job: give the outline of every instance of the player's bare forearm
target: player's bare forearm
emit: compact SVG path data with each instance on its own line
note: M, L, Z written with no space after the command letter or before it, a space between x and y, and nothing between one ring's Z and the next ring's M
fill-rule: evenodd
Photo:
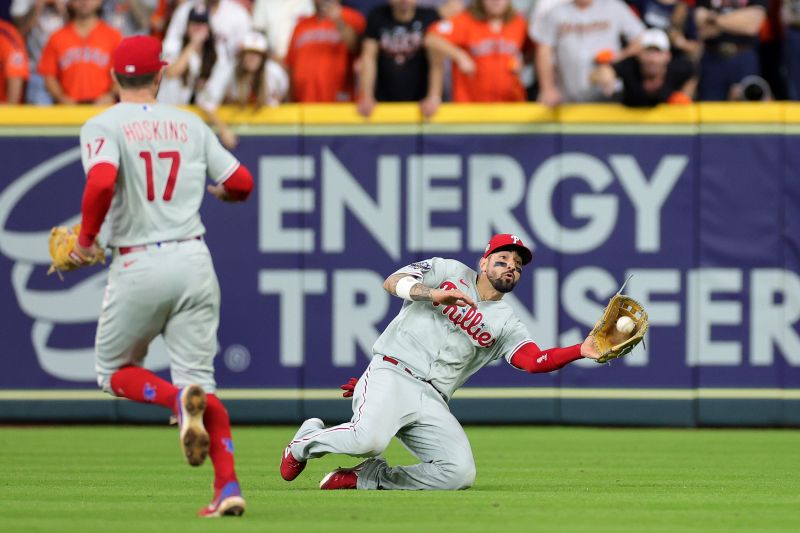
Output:
M409 295L413 301L432 301L431 293L432 289L419 282L418 282L409 289ZM410 276L407 274L396 274L387 278L384 283L384 289L392 295L397 297L397 285L400 280Z
M473 299L458 289L450 290L435 289L426 286L419 281L409 288L408 295L412 301L429 301L446 305L469 306L475 307L476 305ZM384 289L391 294L398 297L397 286L399 281L407 277L414 277L407 274L396 274L387 278L384 282Z
M426 286L421 283L418 283L411 288L410 293L412 300L417 301L432 301L432 289Z

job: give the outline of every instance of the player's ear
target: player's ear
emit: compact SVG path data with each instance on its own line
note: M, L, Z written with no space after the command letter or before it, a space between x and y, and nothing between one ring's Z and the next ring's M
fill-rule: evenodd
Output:
M120 88L118 80L116 75L113 69L110 69L110 72L113 83L114 88L116 93L119 94Z
M487 258L481 258L479 262L479 266L480 272L484 272L487 264L488 260Z
M159 94L158 93L160 86L161 81L165 71L165 68L162 67L156 75L154 79L154 88L155 94Z

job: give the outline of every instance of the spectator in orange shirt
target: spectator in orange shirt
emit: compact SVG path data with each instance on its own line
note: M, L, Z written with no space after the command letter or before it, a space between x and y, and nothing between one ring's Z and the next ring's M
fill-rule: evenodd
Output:
M112 104L115 100L110 72L111 64L111 56L122 38L119 32L99 18L102 0L70 0L68 6L71 22L52 35L46 45L39 63L38 69L45 79L45 85L56 103L66 104L83 103L93 103L99 105Z
M526 93L519 76L523 65L523 54L529 43L527 39L527 23L512 7L510 0L474 0L468 9L452 18L435 24L426 36L426 45L437 54L451 58L455 66L453 73L453 102L520 102L526 100Z
M357 53L359 35L364 32L366 24L364 17L356 10L341 6L340 0L314 0L316 14L300 19L294 30L286 59L287 66L290 71L291 89L292 98L298 102L322 102L353 101L353 60Z
M29 73L28 57L23 39L17 30L12 24L0 19L0 103L19 104L23 102L24 85Z

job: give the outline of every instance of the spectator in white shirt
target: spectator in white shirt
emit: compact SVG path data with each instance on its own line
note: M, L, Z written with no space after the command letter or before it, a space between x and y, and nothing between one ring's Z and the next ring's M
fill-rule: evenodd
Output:
M158 95L159 102L175 105L197 104L206 114L209 121L217 128L220 139L227 148L232 149L238 142L236 136L224 121L220 120L216 112L224 97L226 88L232 76L233 64L215 44L214 33L210 26L209 15L204 5L198 3L188 14L185 35L181 38L182 46L179 56L169 59Z
M193 8L203 6L207 9L211 31L214 36L218 57L225 56L232 63L238 50L241 38L252 29L252 20L248 11L238 2L234 0L198 0L184 2L175 9L169 24L163 43L163 56L167 61L178 56L182 48L182 41L186 30L189 13Z
M226 97L227 103L236 104L241 108L253 105L254 111L265 105L274 107L286 99L289 87L289 78L285 70L275 61L268 58L268 45L266 37L261 33L256 31L252 31L243 38L233 77L228 86Z
M602 52L609 52L618 61L638 51L636 40L646 27L627 5L620 0L572 0L552 6L539 18L534 17L530 35L537 44L536 57L536 71L539 82L539 102L551 107L563 102L583 102L600 101L605 99L601 91L591 83L590 76L596 65L595 58ZM623 37L629 44L623 49L621 42Z

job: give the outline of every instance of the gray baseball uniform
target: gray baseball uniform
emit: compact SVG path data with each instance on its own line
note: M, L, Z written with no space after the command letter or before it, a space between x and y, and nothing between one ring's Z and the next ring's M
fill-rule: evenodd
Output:
M460 290L477 302L477 308L449 306L420 301L404 303L400 312L378 339L373 347L374 357L355 387L353 399L353 417L349 423L318 431L293 441L290 447L292 454L299 462L331 453L373 458L365 463L358 476L358 489L457 489L470 487L475 477L475 466L469 442L460 424L448 409L447 402L452 395L470 376L489 363L501 357L510 358L519 346L531 341L527 330L504 301L480 301L476 285L477 273L462 263L451 259L433 258L406 266L394 274L404 273L416 277L427 287ZM395 434L422 463L411 466L390 468L378 455L386 448Z
M220 292L209 251L202 239L205 230L198 211L204 195L207 176L216 182L223 182L240 166L235 157L223 148L210 128L194 114L163 104L119 103L87 122L81 129L82 160L86 174L97 163L109 163L117 168L116 188L107 219L110 229L109 244L114 250L96 335L96 367L99 385L108 391L110 376L123 365L141 363L152 339L162 334L171 360L172 382L179 387L198 383L208 392L214 392L213 358L217 348L216 334L219 317Z

